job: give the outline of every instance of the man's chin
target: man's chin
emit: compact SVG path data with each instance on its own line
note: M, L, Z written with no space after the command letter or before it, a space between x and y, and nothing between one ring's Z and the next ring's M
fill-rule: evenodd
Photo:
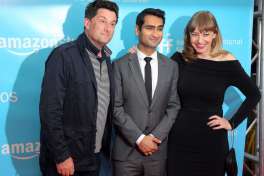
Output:
M110 39L104 39L106 40L102 40L99 42L103 45L105 45L109 43L110 41Z
M160 42L156 43L152 43L150 46L154 48L157 48L160 43Z
M156 45L149 46L153 49L155 49L159 46L157 45Z

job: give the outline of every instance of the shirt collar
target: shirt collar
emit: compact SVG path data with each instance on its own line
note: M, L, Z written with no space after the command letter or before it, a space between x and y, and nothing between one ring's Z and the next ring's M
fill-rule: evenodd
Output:
M84 32L85 38L85 48L86 48L97 57L100 51L101 50L97 48L90 40L86 35ZM112 53L110 49L106 46L105 45L102 49L102 54L101 52L103 59L106 55L106 57L110 57L110 56Z
M93 45L89 38L85 35L85 48L86 48L92 53L96 56L97 56L100 51L95 45Z
M137 55L139 60L143 60L144 62L144 58L147 57L151 57L153 61L156 60L157 60L157 53L156 49L154 53L153 53L149 56L148 56L139 50L137 46Z

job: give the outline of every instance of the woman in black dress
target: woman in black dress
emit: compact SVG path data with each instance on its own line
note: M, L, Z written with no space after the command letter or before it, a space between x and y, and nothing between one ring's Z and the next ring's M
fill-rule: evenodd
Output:
M225 172L224 164L226 155L228 151L228 146L227 131L237 127L255 106L261 97L258 89L245 72L238 61L228 52L221 48L221 35L216 21L213 15L207 11L199 11L193 15L186 27L184 41L184 48L182 54L176 53L171 57L179 64L179 71L178 92L181 99L182 107L169 135L168 156L168 176L224 176ZM235 86L247 97L230 120L226 120L223 116L222 106L226 89L231 86Z

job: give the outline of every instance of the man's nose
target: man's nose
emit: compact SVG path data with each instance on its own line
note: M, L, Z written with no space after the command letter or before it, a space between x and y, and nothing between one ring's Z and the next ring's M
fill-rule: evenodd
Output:
M105 31L110 32L113 30L113 25L110 23L106 23L105 25L105 29L104 27Z

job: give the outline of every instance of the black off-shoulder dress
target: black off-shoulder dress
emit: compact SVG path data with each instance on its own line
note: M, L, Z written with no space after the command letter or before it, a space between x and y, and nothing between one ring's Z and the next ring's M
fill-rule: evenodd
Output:
M207 124L209 116L216 115L223 116L222 106L226 89L231 86L237 87L246 97L246 98L237 111L229 121L233 124L233 128L237 127L254 107L260 99L260 92L254 83L245 72L237 60L227 61L215 61L203 59L198 59L191 62L186 62L182 57L180 53L176 53L172 57L179 65L179 70L178 91L181 101L182 107L174 124L169 135L168 150L168 176L224 176L225 172L224 166L224 162L228 149L227 131L223 129L219 130L212 130Z

